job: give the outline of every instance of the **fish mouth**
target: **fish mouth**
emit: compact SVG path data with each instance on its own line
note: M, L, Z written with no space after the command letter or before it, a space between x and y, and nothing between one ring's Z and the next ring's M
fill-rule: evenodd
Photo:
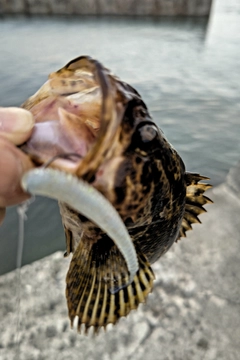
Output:
M70 62L63 68L49 75L48 81L31 97L21 106L31 111L35 119L35 124L31 138L25 144L21 146L22 150L28 154L36 165L46 164L51 167L71 173L88 181L92 178L103 161L106 161L110 153L111 144L113 144L119 130L127 101L127 96L122 92L118 91L118 83L108 70L97 61L89 57L83 56Z

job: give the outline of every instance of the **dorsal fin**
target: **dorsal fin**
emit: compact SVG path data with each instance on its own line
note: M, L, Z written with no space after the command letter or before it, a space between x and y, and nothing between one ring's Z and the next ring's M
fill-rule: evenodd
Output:
M191 223L201 223L198 217L200 214L206 212L206 210L203 205L212 203L213 201L204 195L203 195L205 191L212 187L212 185L204 183L199 183L199 181L205 180L209 180L209 178L200 175L196 173L190 173L186 172L185 177L186 182L187 186L186 195L186 199L185 210L182 222L181 228L180 228L178 240L182 237L186 237L186 231L191 230L192 228Z
M85 334L92 325L96 334L101 327L105 328L110 323L114 324L122 317L126 316L132 310L137 308L140 303L144 303L148 294L152 291L154 274L145 256L136 248L139 265L139 270L135 276L133 281L130 285L126 286L128 282L128 272L126 264L120 252L113 242L108 238L105 242L100 239L100 243L92 244L86 241L81 241L73 254L66 280L66 294L70 319L72 327L76 317L78 317L78 331L80 331L83 323L85 326ZM121 290L111 292L112 287L120 289Z

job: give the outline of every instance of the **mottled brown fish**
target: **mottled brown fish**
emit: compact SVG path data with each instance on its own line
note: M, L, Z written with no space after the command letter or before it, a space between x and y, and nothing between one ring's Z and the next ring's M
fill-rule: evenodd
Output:
M55 73L50 74L49 79L37 92L24 103L23 107L31 111L35 117L36 125L31 138L22 148L38 166L47 163L50 167L68 172L90 184L100 192L114 207L120 215L129 233L136 250L139 268L132 283L128 285L129 275L127 265L117 246L108 235L92 222L65 203L60 203L60 210L66 237L67 248L66 255L73 254L66 280L66 295L71 325L78 316L78 330L84 323L86 332L92 325L96 332L101 328L117 321L146 300L147 295L152 291L154 275L150 265L166 253L175 241L185 236L186 231L192 229L191 224L200 222L197 216L206 211L203 206L212 202L203 194L211 185L198 182L208 178L195 174L186 172L183 161L153 121L145 104L136 90L113 75L98 62L84 55L72 61ZM116 286L116 292L110 291L112 281Z

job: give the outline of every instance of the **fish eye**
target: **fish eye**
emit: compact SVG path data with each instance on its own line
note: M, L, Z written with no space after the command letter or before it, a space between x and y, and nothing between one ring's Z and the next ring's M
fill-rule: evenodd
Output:
M134 133L132 138L131 147L136 152L142 155L142 156L146 156L150 153L154 151L158 146L158 142L159 134L157 126L151 122L143 122L145 123L140 123Z
M138 129L138 130L141 140L143 143L147 143L151 142L157 137L158 133L158 132L155 125L150 124L146 124L142 126Z

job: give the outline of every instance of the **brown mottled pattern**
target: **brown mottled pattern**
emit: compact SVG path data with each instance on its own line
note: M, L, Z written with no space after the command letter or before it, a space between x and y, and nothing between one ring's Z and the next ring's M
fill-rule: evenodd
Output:
M181 236L186 236L186 231L191 229L191 223L200 221L197 216L206 210L202 206L212 201L202 194L211 186L198 181L208 179L197 174L186 173L184 163L176 151L167 140L162 132L154 123L144 103L136 90L113 75L98 62L88 57L79 57L49 76L49 81L23 105L37 117L42 104L50 104L45 100L49 97L56 103L77 114L75 109L86 104L76 104L72 95L84 93L91 95L95 105L93 113L85 114L87 123L94 122L94 126L99 128L97 138L95 143L80 163L75 175L86 180L99 190L114 206L122 218L135 245L139 263L139 269L132 284L128 284L128 271L125 261L113 241L94 224L65 204L59 203L66 236L67 248L66 255L73 254L66 280L67 286L66 293L71 324L78 316L78 331L84 323L86 332L93 325L95 332L109 323L116 323L120 317L125 316L140 303L145 301L147 296L152 290L154 276L150 265L166 252ZM102 108L100 112L98 92L99 86L102 94ZM26 144L24 150L34 159ZM96 116L97 111L99 119L97 124ZM38 164L41 162L38 156Z

